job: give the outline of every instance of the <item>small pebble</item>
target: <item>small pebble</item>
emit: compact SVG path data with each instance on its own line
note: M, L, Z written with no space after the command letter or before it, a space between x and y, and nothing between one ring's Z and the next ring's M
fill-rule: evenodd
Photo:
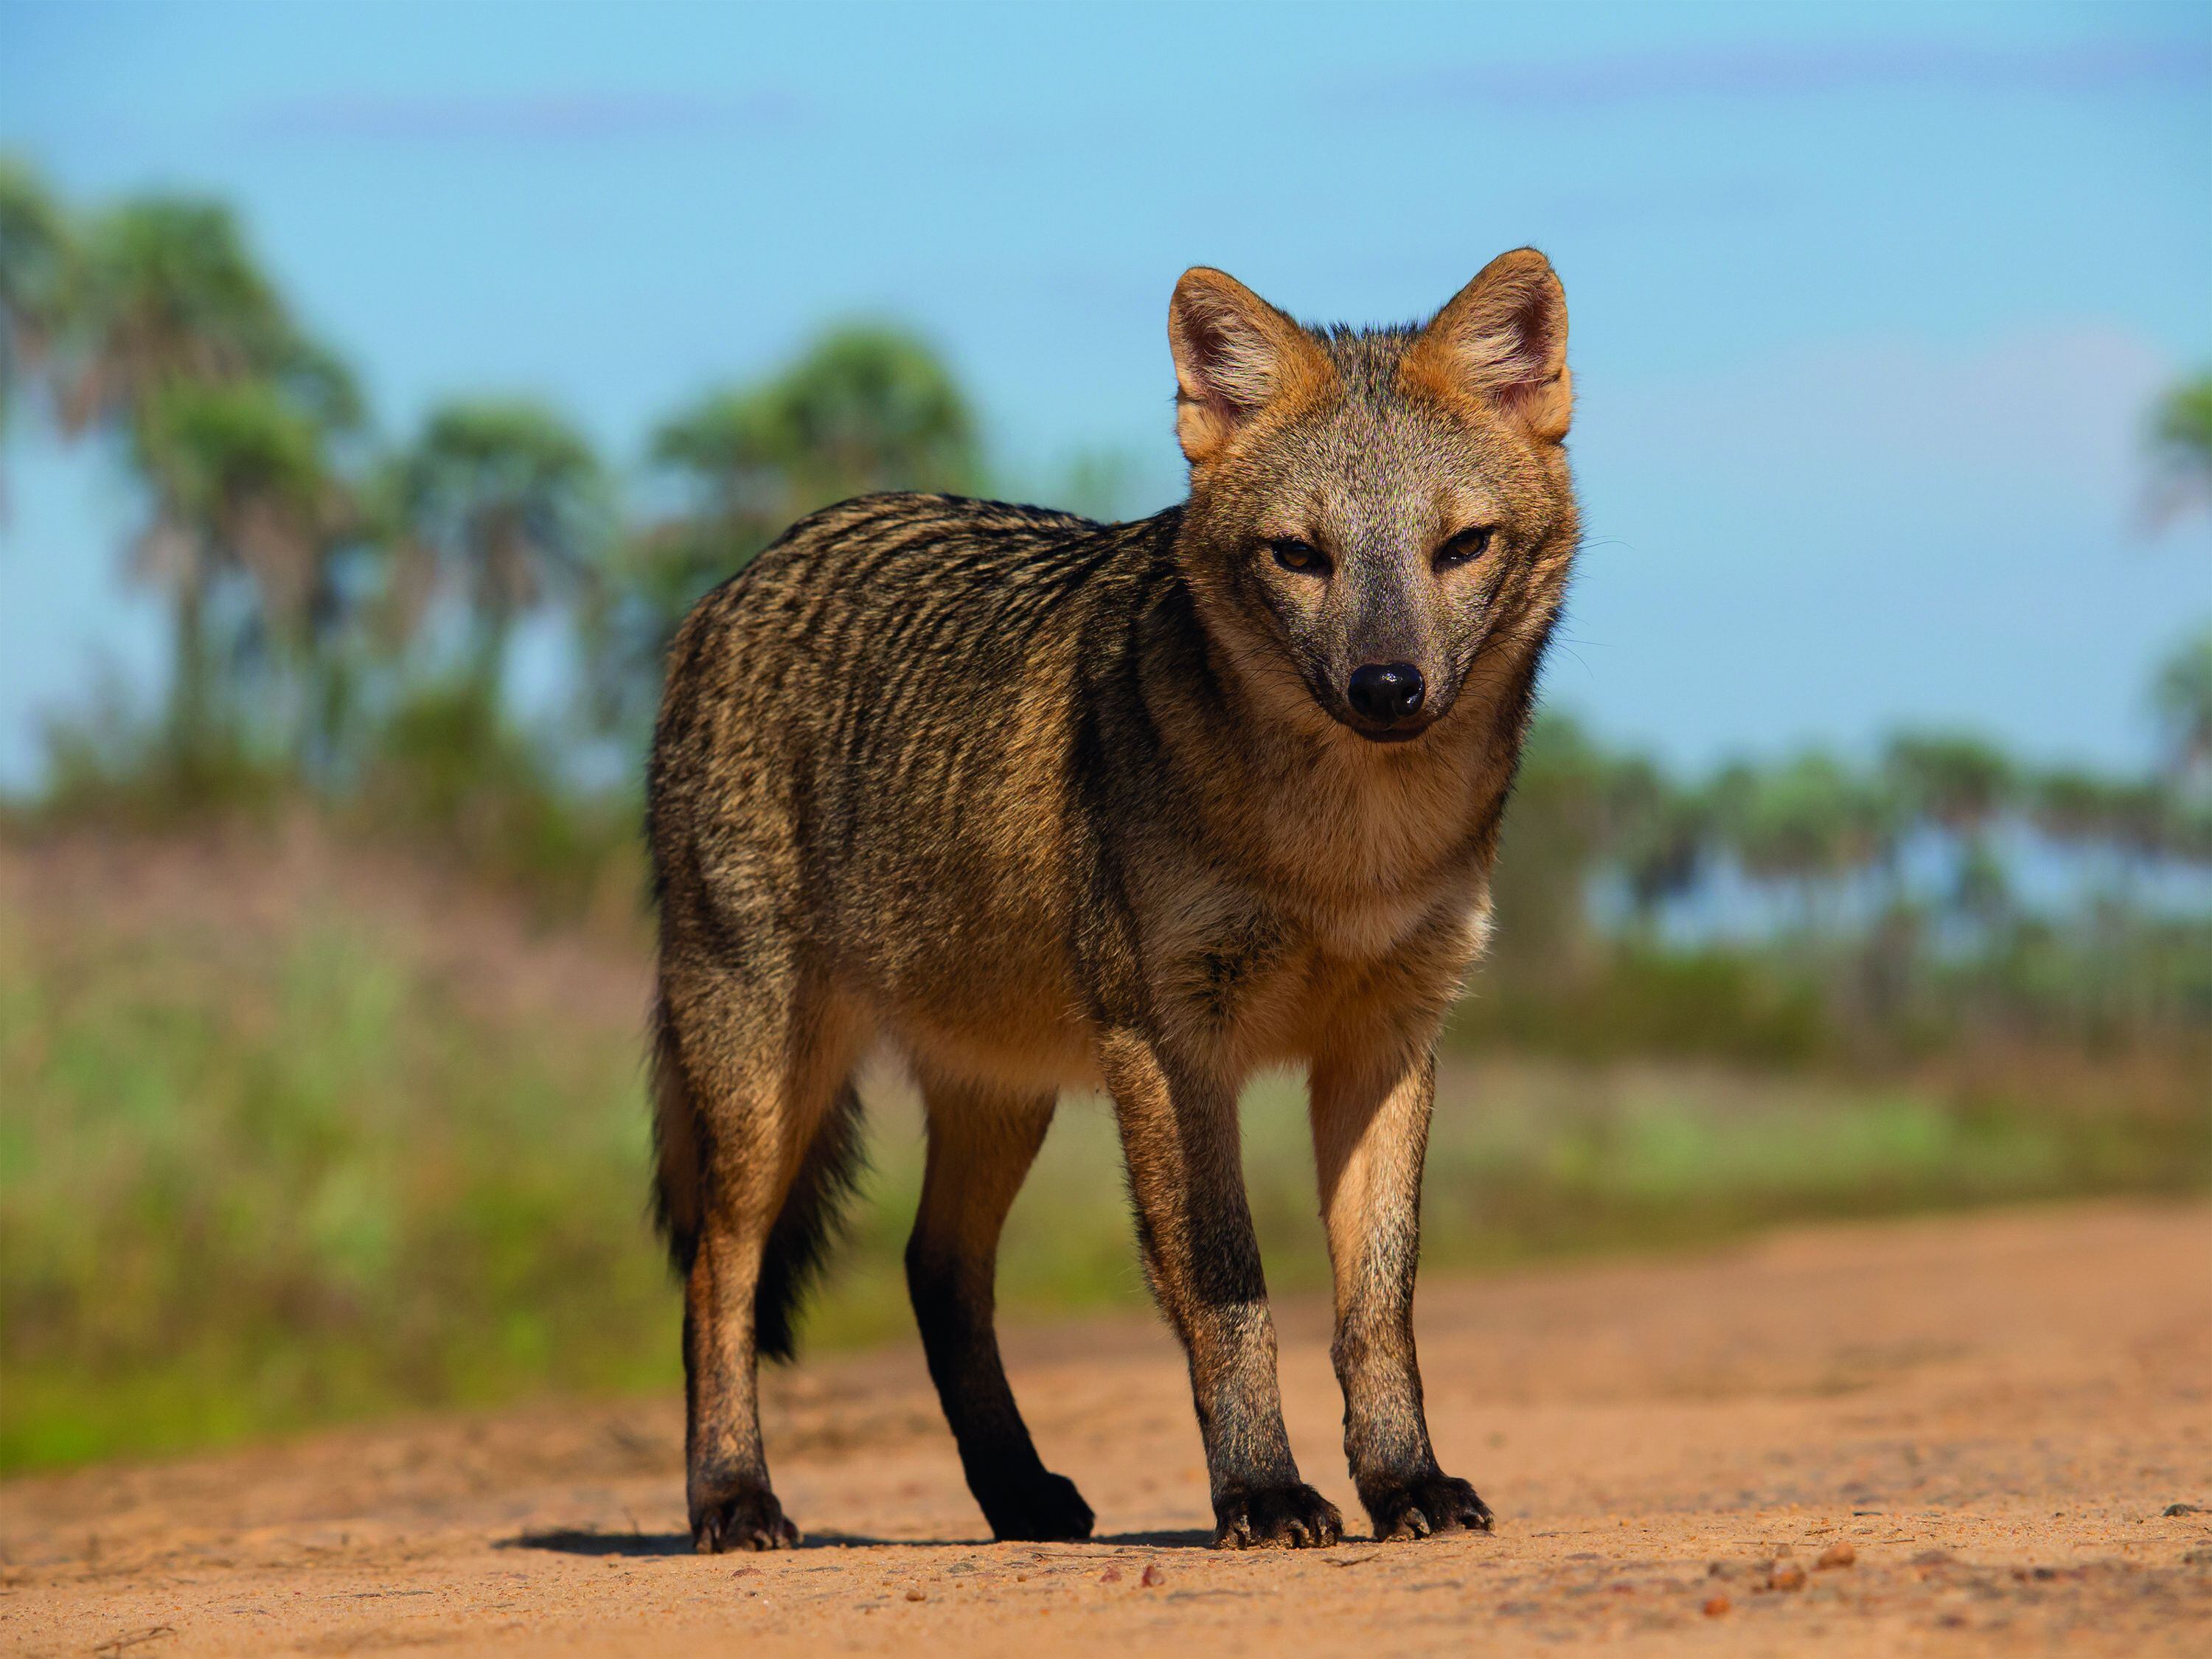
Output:
M1772 1587L1779 1590L1792 1591L1802 1590L1808 1580L1804 1569L1791 1563L1778 1564L1771 1577Z
M1856 1561L1856 1549L1849 1541L1839 1541L1831 1545L1820 1553L1816 1561L1816 1567L1820 1569L1832 1569L1852 1566Z
M1099 1576L1099 1583L1117 1583L1121 1579L1121 1574L1118 1566L1109 1565Z
M925 1593L918 1588L910 1588L904 1592L904 1599L910 1602L921 1602L926 1600Z
M1139 1583L1146 1587L1157 1587L1165 1583L1165 1576L1156 1564L1147 1563L1141 1575Z
M1717 1617L1723 1615L1730 1611L1731 1602L1726 1595L1716 1595L1707 1599L1703 1605L1703 1613L1708 1617Z

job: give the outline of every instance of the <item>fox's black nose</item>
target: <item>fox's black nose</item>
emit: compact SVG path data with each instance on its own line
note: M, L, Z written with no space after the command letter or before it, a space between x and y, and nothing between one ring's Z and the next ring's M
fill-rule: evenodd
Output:
M1353 671L1348 685L1348 698L1354 710L1366 719L1385 725L1404 720L1420 709L1425 689L1420 670L1408 663L1366 664Z

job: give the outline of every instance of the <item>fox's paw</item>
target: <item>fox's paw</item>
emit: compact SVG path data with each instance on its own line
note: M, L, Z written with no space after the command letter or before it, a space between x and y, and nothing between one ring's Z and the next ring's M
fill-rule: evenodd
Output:
M1095 1516L1071 1480L1047 1471L1028 1484L993 1492L988 1498L979 1498L996 1540L1048 1541L1088 1539L1091 1534Z
M703 1555L737 1551L764 1551L794 1547L800 1539L799 1529L786 1517L775 1496L765 1486L749 1487L694 1505L690 1525L696 1552Z
M1405 1541L1450 1531L1492 1531L1494 1522L1493 1514L1468 1482L1437 1473L1407 1480L1362 1487L1362 1498L1370 1515L1376 1539Z
M1216 1547L1239 1549L1270 1547L1297 1548L1326 1547L1339 1542L1342 1534L1342 1519L1336 1507L1310 1486L1296 1484L1276 1487L1234 1488L1216 1502L1217 1529Z

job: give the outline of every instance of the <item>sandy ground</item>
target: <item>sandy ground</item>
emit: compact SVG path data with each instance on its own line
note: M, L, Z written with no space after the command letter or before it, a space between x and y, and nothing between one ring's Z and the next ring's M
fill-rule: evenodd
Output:
M36 1654L502 1652L850 1651L1034 1656L1069 1651L1521 1651L1632 1643L1641 1653L2212 1652L2212 1212L2101 1207L1794 1233L1698 1259L1559 1267L1423 1290L1420 1329L1432 1421L1445 1467L1472 1477L1501 1516L1495 1535L1242 1556L1211 1551L1198 1443L1177 1354L1155 1325L1132 1319L1012 1334L1014 1380L1048 1462L1076 1479L1100 1515L1100 1539L1058 1547L987 1543L915 1351L809 1362L773 1384L770 1458L807 1547L780 1556L694 1558L681 1534L680 1412L675 1401L623 1401L377 1426L204 1460L25 1480L0 1489L0 1649ZM1320 1309L1282 1309L1285 1406L1307 1474L1356 1515L1337 1452L1338 1413Z

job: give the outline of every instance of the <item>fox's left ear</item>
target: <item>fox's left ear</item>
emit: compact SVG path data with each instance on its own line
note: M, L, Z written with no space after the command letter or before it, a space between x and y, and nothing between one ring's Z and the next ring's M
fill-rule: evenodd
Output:
M1531 247L1500 254L1439 312L1420 335L1405 360L1407 372L1478 396L1495 405L1540 441L1558 442L1566 435L1572 414L1571 378L1566 364L1567 313L1563 289L1547 257Z

